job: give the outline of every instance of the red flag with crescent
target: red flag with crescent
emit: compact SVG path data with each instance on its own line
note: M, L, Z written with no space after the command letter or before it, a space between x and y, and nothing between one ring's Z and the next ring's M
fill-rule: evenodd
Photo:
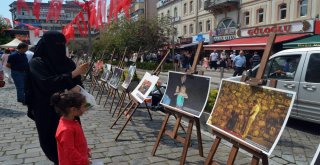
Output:
M34 4L33 11L33 15L37 18L35 19L39 20L40 14L40 8L41 0L34 0L33 6Z
M24 8L29 14L29 9L25 1L26 0L17 0L17 10L18 14L21 14L21 8Z
M66 39L67 44L70 40L70 39L74 38L74 32L75 34L74 28L72 23L67 24L63 29L62 32L64 35Z
M49 9L46 21L51 20L49 19L54 18L55 22L56 21L60 18L59 17L61 11L63 0L52 0L50 3Z

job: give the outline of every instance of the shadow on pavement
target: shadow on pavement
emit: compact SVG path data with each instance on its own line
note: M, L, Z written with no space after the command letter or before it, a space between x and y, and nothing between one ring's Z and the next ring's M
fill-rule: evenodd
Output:
M23 112L11 109L0 108L0 118L10 117L14 118L24 116L27 114L24 112Z
M313 123L293 118L289 118L288 122L287 123L287 127L293 128L294 129L316 135L320 135L320 124Z

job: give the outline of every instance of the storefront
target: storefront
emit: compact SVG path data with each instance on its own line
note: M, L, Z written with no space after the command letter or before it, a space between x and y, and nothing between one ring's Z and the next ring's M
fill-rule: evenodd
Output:
M282 44L306 37L309 35L314 33L314 20L305 20L303 21L293 22L285 24L272 25L259 27L248 28L237 31L237 38L229 41L221 42L209 45L204 46L204 50L261 50L265 49L267 42L268 34L272 33L276 33L277 35L275 42L275 52L283 49Z
M235 36L237 28L236 24L232 19L228 18L219 22L219 23L217 27L213 33L212 39L213 43L219 42L226 41L230 40L235 39L236 35Z

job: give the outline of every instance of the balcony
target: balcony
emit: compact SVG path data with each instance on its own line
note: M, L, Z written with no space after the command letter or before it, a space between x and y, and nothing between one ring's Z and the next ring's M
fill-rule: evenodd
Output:
M209 11L213 14L215 15L217 14L224 13L224 11L230 11L230 10L239 8L240 0L205 0L204 7L204 9Z

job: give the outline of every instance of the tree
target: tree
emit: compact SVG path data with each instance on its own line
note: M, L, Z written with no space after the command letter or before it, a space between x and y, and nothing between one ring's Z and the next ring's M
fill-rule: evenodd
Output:
M112 23L105 29L107 30L100 31L100 39L95 41L93 45L95 52L99 51L104 50L110 54L113 50L115 48L118 54L123 52L126 46L127 48L127 53L125 54L130 54L134 52L138 52L140 47L140 52L155 52L166 44L170 43L169 34L171 33L172 29L170 25L170 20L164 18L160 19L156 18L152 20L146 20L142 18L138 18L140 19L134 21L129 19L129 21L125 19L121 20L117 23Z
M10 26L5 19L1 16L0 17L0 45L7 43L11 40L10 36L6 34L4 30L6 30L10 28Z

